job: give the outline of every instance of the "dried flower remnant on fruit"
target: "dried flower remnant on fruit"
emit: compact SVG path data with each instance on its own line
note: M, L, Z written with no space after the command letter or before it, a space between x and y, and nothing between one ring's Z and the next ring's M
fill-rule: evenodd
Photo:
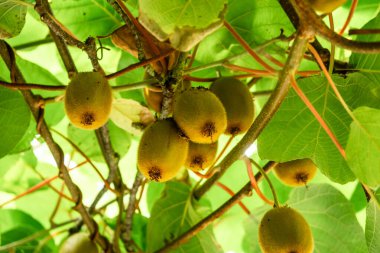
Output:
M218 142L213 143L209 144L202 144L190 142L189 144L189 148L187 157L185 165L188 168L194 171L199 171L207 168L211 166L214 161L216 157L218 146Z
M150 180L159 182L160 181L162 177L161 176L161 171L160 169L156 167L153 167L148 170L149 180L150 178Z

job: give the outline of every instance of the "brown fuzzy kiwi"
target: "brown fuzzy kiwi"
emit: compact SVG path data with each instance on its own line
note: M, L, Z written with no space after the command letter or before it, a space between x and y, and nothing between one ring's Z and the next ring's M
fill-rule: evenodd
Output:
M91 242L89 235L83 232L79 232L70 236L64 241L59 250L59 253L85 253L83 252L90 253L99 253L99 251L96 245L92 240Z
M161 120L155 122L145 129L139 144L137 161L140 172L147 178L153 181L162 182L167 181L175 177L178 172L185 162L189 145L187 140L180 136L180 133L176 125L172 119L167 119Z
M300 159L282 163L277 164L274 169L277 176L284 184L292 186L304 186L315 176L317 169L315 165L311 160L306 158L307 159Z
M274 208L268 211L261 220L259 227L259 244L263 253L312 253L314 248L314 241L310 227L302 215L292 208L286 207L281 207L277 208Z
M71 80L66 90L64 100L65 110L66 114L73 125L79 128L91 130L96 129L104 125L108 121L112 106L112 90L107 80L104 75L98 72L83 72L75 75Z
M209 144L202 144L190 142L189 144L189 148L187 158L185 164L186 167L194 171L198 171L202 170L211 166L214 161L216 157L218 146L218 142L213 143Z
M177 124L186 136L192 141L196 143L211 143L216 142L221 134L225 131L227 124L227 119L225 110L220 100L210 90L203 88L192 88L175 95L173 110L173 117Z
M329 13L333 11L337 8L344 4L347 0L307 0L315 11L317 11L321 13Z
M243 83L239 80L234 78L228 77L222 77L213 82L210 89L213 93L215 93L222 103L225 108L227 115L227 125L226 134L235 135L246 132L252 124L254 117L254 108L253 99L248 87Z

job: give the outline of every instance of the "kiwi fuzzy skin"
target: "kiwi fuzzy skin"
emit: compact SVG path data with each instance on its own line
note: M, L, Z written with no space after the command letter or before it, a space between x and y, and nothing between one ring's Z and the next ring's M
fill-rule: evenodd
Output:
M91 253L99 253L99 251L96 245L93 241L90 240L89 235L83 232L79 232L68 237L63 243L60 248L59 253L84 253L82 252Z
M277 208L274 208L268 211L261 220L259 227L259 244L263 253L312 253L314 248L314 241L310 227L302 215L292 208L286 207L281 207Z
M336 9L337 8L344 4L347 0L308 0L308 1L314 10L319 12L322 13L330 13Z
M202 170L211 166L214 161L216 157L218 146L218 142L213 143L209 144L201 144L197 143L189 142L189 148L187 158L185 164L186 167L192 170L197 172Z
M235 135L246 132L252 124L254 119L254 108L253 99L248 87L243 83L239 80L234 78L228 77L222 77L212 83L210 90L219 98L223 105L226 111L227 115L227 125L226 134Z
M212 143L217 141L220 135L224 133L227 126L227 119L226 112L221 102L217 97L217 96L207 89L203 88L191 88L175 95L173 110L173 118L182 131L192 142L199 143Z
M285 184L291 186L305 186L309 181L313 179L317 171L315 164L309 159L305 158L306 159L299 159L287 162L280 163L275 166L274 170L278 178Z
M96 129L104 125L108 121L112 106L112 90L107 80L104 75L98 72L82 72L75 75L71 80L66 90L64 100L65 111L71 123L78 128L90 130Z
M187 140L180 136L180 133L176 125L172 119L166 119L164 120L160 120L155 122L145 129L140 141L138 149L138 156L137 161L139 170L144 176L150 180L158 182L164 182L174 178L185 162L189 145Z

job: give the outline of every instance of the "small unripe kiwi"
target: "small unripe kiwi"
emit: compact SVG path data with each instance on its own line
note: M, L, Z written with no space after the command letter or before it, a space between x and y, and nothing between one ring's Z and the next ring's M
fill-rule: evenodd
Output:
M189 145L187 140L180 136L180 133L176 125L172 119L167 119L161 120L155 122L145 129L139 144L137 161L140 172L147 178L153 181L162 182L167 181L175 177L178 172L185 162Z
M198 171L202 170L211 166L214 161L216 157L218 146L218 142L213 143L209 144L201 144L197 143L189 142L189 149L187 157L185 164L186 167L194 171Z
M281 207L277 208L274 208L268 211L261 220L259 227L259 244L263 253L312 253L314 248L314 241L310 227L302 215L292 208L286 207Z
M71 80L66 90L64 99L65 111L69 119L73 125L79 128L91 130L96 129L104 125L108 121L112 105L112 90L107 80L104 75L98 72L83 72L75 75Z
M204 88L192 88L175 95L173 110L173 117L177 124L186 136L192 141L198 143L212 143L217 141L219 137L226 130L227 122L226 113L222 103L217 97L217 96L210 91Z
M246 132L252 124L254 117L254 108L253 99L248 87L243 83L239 80L234 78L228 77L222 77L213 82L210 88L211 91L217 95L217 96L223 104L227 114L227 125L226 134L235 135Z
M277 164L274 168L274 170L278 178L285 184L292 186L304 186L315 176L317 169L315 165L311 160L306 158L307 159L299 159L287 162Z
M344 4L347 0L308 0L308 1L314 10L319 12L322 13L329 13L333 11L337 8Z
M98 249L96 245L93 241L90 240L89 235L83 232L79 232L70 236L64 241L59 250L59 253L99 253Z

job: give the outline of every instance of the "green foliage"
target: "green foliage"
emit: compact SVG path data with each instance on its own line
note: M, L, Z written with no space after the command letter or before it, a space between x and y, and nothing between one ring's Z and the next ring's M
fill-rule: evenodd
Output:
M24 26L25 22L25 18L27 9L26 4L21 1L11 0L3 0L0 5L0 39L4 39L13 37L18 35L21 31Z
M366 211L367 216L365 230L366 240L368 248L368 252L371 253L379 252L380 248L380 208L378 204L374 201L372 199L368 205Z

